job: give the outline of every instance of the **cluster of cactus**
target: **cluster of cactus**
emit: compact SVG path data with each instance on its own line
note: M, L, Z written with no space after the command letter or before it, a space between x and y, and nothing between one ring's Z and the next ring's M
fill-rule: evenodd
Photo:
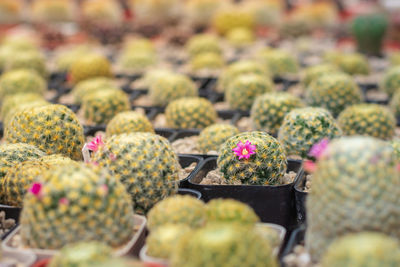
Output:
M225 96L226 100L231 108L235 109L246 110L250 109L256 97L265 93L275 91L274 85L270 78L255 74L244 74L237 77L233 80L229 84L225 91Z
M224 65L224 60L221 55L214 53L208 52L204 52L193 57L190 62L191 69L194 71L207 70L217 70L221 69Z
M124 133L141 132L149 132L154 133L154 129L151 123L148 118L144 115L140 113L133 111L127 111L125 112L121 112L111 119L106 128L106 135L109 136L116 135Z
M239 27L238 27L229 31L226 36L227 41L234 47L239 48L241 48L251 44L255 41L255 36L253 31L247 28Z
M396 124L396 120L394 116L386 107L376 104L359 104L357 105L349 106L342 112L340 114L338 118L338 123L343 131L343 135L365 135L374 137L386 140L391 140L395 133Z
M87 122L97 124L106 124L116 115L121 112L125 111L130 110L130 105L129 96L123 91L112 87L109 89L105 87L100 90L98 90L88 95L84 96L82 103L82 112Z
M219 42L218 38L216 36L208 34L200 34L192 37L187 43L185 48L188 53L191 57L205 53L211 53L218 54L218 55L222 54L222 49Z
M21 238L24 245L32 248L51 249L59 249L66 245L80 241L89 241L100 240L113 247L123 246L132 236L134 232L134 215L131 200L123 185L106 171L81 164L82 165L63 166L52 168L42 173L38 182L33 184L29 194L25 195L23 204L24 208L21 214Z
M261 61L265 63L271 72L273 76L277 77L278 76L284 76L284 75L297 72L299 68L297 60L289 53L283 50L279 49L267 48L259 52L259 56Z
M177 99L184 97L193 97L198 95L198 90L196 86L192 80L188 77L184 75L180 74L171 74L169 75L161 75L157 77L153 83L151 83L149 90L149 96L154 105L161 106L165 106L170 102Z
M342 71L350 75L365 75L369 74L370 70L369 64L367 58L361 54L355 53L348 53L350 54L345 54L341 55L337 65Z
M113 76L110 63L108 59L101 55L93 54L88 54L82 57L81 57L71 64L69 71L70 81L75 84L79 82L90 78L101 77L111 77Z
M26 51L15 54L12 58L11 58L7 61L5 66L6 70L27 69L37 72L40 76L45 77L47 76L47 71L45 59L42 54L36 51Z
M339 71L338 67L332 64L327 63L311 66L305 69L303 77L302 82L305 87L310 86L311 82L320 77L327 74L331 74Z
M289 93L283 92L275 92L271 93L267 93L256 98L251 108L250 117L253 125L256 130L262 130L268 132L269 134L276 135L283 121L285 115L292 110L296 108L300 108L304 106L301 99Z
M138 132L134 133L115 135L110 137L103 146L100 146L93 156L93 160L101 167L108 169L112 175L123 183L131 195L136 211L140 213L146 213L155 203L168 196L174 194L177 190L179 164L178 159L167 139L155 134Z
M360 103L362 100L362 92L358 86L350 76L340 73L334 73L329 75L324 75L316 79L307 87L305 99L307 104L314 106L325 108L331 112L334 117L337 117L342 110L351 105Z
M72 95L74 100L73 100L75 104L81 104L84 97L104 88L106 88L115 87L114 82L112 79L105 77L98 77L96 78L92 78L84 80L76 84L71 92L71 96Z
M357 137L344 137L331 142L318 160L315 171L313 175L312 190L309 195L306 203L308 227L306 234L306 245L313 260L318 260L334 239L347 233L367 231L377 231L400 239L400 223L398 219L400 215L400 207L398 203L400 192L398 185L400 180L395 152L389 143L372 137L355 136Z
M216 122L217 118L217 113L214 108L211 102L205 98L193 97L185 97L173 101L166 107L165 112L167 123L170 127L175 128L192 129L190 128L202 129Z
M219 168L228 183L234 183L239 182L243 184L258 185L276 185L281 183L281 179L285 174L287 167L287 160L283 149L281 145L276 139L264 132L245 132L234 136L228 139L221 147L219 156L217 162Z
M297 155L303 158L310 158L308 154L312 146L324 138L333 139L341 136L342 132L335 120L327 110L320 108L305 107L303 108L294 109L285 116L278 133L278 138L282 145L287 155Z
M0 77L0 97L2 100L6 96L21 93L35 93L42 96L47 89L47 85L45 80L36 73L30 70L26 69L17 69L19 70L14 70L6 72Z
M26 108L16 113L10 122L6 125L4 137L7 143L27 143L35 146L49 154L55 154L59 153L76 160L82 159L81 150L83 146L84 140L83 128L73 111L62 105L47 105L43 106Z
M382 80L382 82L380 86L383 91L387 93L390 97L394 95L396 92L399 87L400 89L400 66L396 66L389 69L385 74Z
M218 124L213 124L203 129L200 133L198 138L197 145L199 149L202 153L206 153L210 151L218 151L220 147L226 140L235 135L239 134L239 130L235 126L228 124L216 123Z
M238 27L247 28L252 30L255 25L255 19L252 13L246 10L244 10L239 7L229 7L218 10L215 15L213 21L213 25L216 30L219 34L224 35L233 29Z
M252 208L247 205L236 200L230 199L214 199L207 203L207 223L236 223L242 225L253 225L261 220L259 218Z

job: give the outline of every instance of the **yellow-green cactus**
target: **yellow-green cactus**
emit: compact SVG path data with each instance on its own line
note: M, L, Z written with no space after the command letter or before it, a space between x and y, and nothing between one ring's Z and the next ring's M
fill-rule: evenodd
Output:
M281 76L292 73L297 73L299 68L298 63L296 58L294 58L292 54L283 50L278 49L266 48L259 53L260 60L265 63L271 72L274 77Z
M150 53L146 53L139 51L127 51L125 52L124 52L119 56L117 64L118 64L120 68L124 71L140 73L143 72L150 67L154 66L157 62L157 58L155 54Z
M26 52L21 52L16 54L6 62L5 67L6 70L25 69L29 69L36 72L43 77L46 77L48 73L44 56L37 52L31 51L24 51Z
M353 53L349 54L343 54L340 58L339 62L338 63L338 67L344 72L350 75L365 75L369 74L370 70L369 64L367 58L364 56L360 54L356 53Z
M111 120L107 125L106 130L106 135L109 136L116 135L124 133L141 132L149 132L154 133L154 129L151 123L148 118L144 115L140 113L133 111L126 111L118 114L114 117Z
M21 105L21 104L30 103L34 101L45 101L43 97L39 94L35 93L31 93L27 92L29 93L19 93L11 95L7 95L4 99L1 106L1 111L0 116L4 123L4 120L10 112L14 109Z
M232 29L240 27L247 28L252 30L255 25L255 19L253 14L247 10L244 10L239 7L229 7L227 8L222 8L218 10L215 15L213 21L213 25L219 34L225 35L227 33Z
M236 200L230 199L214 199L207 203L207 223L236 223L242 225L252 225L260 221L259 217L257 215L251 207L243 203Z
M255 35L253 31L247 28L239 27L231 30L227 33L226 38L229 43L233 46L237 48L240 48L245 47L252 44L255 40Z
M400 52L396 52L396 53L391 54L389 58L390 62L392 66L396 66L400 65Z
M43 95L46 90L47 85L45 80L36 73L30 70L26 69L17 69L19 70L14 70L6 72L0 76L0 98L2 99L6 96L21 93L35 93L41 95Z
M111 77L113 76L110 63L108 59L103 56L95 54L88 54L82 57L81 57L71 64L70 71L69 73L71 82L75 84L81 81L86 80L90 78L101 77Z
M205 128L200 132L197 145L200 150L204 153L211 151L219 151L220 147L226 140L235 135L239 134L239 130L235 126L228 124L216 123L218 124L213 124Z
M400 87L400 66L396 66L389 69L385 74L382 81L380 86L382 90L388 94L389 96L393 96Z
M185 49L191 57L204 53L209 53L222 54L222 49L216 36L209 34L200 34L193 36L187 43Z
M98 77L96 78L92 78L84 80L76 84L71 92L72 97L73 96L75 105L76 104L81 104L82 100L85 96L102 89L107 88L114 87L115 85L112 79L105 77Z
M324 75L329 74L330 74L341 71L335 65L327 63L323 63L325 64L322 64L311 66L305 69L304 74L302 80L303 85L306 87L314 80Z
M193 71L210 70L219 70L225 65L224 60L221 56L221 55L211 52L204 52L193 57L190 62L190 66Z

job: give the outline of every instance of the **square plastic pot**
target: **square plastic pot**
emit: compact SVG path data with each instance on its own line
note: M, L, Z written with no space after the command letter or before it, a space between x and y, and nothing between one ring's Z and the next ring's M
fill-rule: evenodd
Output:
M306 209L305 205L308 193L303 190L306 180L306 172L302 171L299 176L295 183L294 187L295 197L297 215L297 219L299 223L304 223L306 220Z

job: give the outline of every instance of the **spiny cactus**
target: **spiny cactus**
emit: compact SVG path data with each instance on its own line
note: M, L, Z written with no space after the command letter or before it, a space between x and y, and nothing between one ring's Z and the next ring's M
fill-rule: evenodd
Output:
M66 157L60 154L54 154L50 155L46 155L40 158L40 161L45 162L43 163L47 164L52 167L54 166L79 164L79 162L77 161L75 161L68 157Z
M236 223L242 225L252 225L260 221L259 217L257 215L252 208L245 204L241 202L231 199L214 199L207 203L207 223Z
M229 138L221 147L217 163L220 169L228 183L233 183L238 181L243 184L258 185L275 185L280 184L280 180L285 174L287 166L287 161L282 147L276 139L264 132L256 132L245 132Z
M135 210L140 213L145 213L152 208L154 204L168 196L174 194L177 190L179 164L178 159L167 139L152 133L146 133L139 132L135 133L115 135L109 138L104 145L100 146L93 156L93 161L97 162L99 166L108 169L116 179L119 179L125 186L130 194L135 205Z
M216 122L217 117L217 113L214 108L211 102L204 98L190 97L185 97L173 101L166 107L165 112L167 123L170 127L175 128L191 129L192 128L202 129Z
M391 64L391 66L396 66L400 65L400 52L396 52L392 54L391 54L389 58L389 60Z
M16 54L6 62L5 66L6 70L27 69L31 69L29 70L34 71L38 74L43 77L46 77L48 73L47 74L47 69L45 59L39 52L33 51L25 51Z
M193 57L190 62L190 66L193 71L208 70L217 70L221 69L224 65L224 59L219 55L215 53L207 52L205 52L200 54Z
M297 60L289 53L283 50L277 49L266 48L259 53L259 56L262 62L264 62L275 77L280 76L284 76L285 74L296 73L299 68Z
M312 188L306 203L308 227L306 234L306 245L313 260L318 260L334 239L347 233L367 231L376 231L400 238L400 223L398 219L400 215L400 208L398 201L400 194L400 176L394 151L390 144L384 141L370 137L358 137L345 137L332 141L324 151L318 160L316 170L313 174Z
M81 159L81 151L84 141L83 129L76 116L70 109L62 105L46 105L46 106L27 108L15 114L12 120L6 125L4 139L10 143L27 143L35 146L49 154L55 154L60 153L66 156L77 160Z
M179 74L171 74L169 75L162 75L157 78L150 86L149 91L149 96L152 101L154 105L162 106L166 105L172 101L184 97L193 97L198 95L198 90L196 86L192 80L186 76Z
M360 89L350 76L344 74L338 73L334 73L330 75L325 75L320 77L316 79L307 87L305 99L307 104L314 106L321 107L325 108L331 112L334 117L337 117L341 111L345 109L348 106L360 103L362 100L362 93Z
M216 30L219 34L224 35L234 28L242 27L244 28L253 29L255 25L255 19L252 13L248 11L244 10L239 7L233 7L222 8L218 10L215 15L213 21L213 25Z
M112 77L111 65L107 58L100 55L94 54L88 54L83 57L81 57L71 64L69 75L70 75L71 82L75 84L79 82L90 78L101 77Z
M305 69L304 74L302 79L302 83L303 83L305 87L309 86L312 81L322 76L322 75L331 74L339 71L338 67L332 64L327 63L323 63L325 64L322 64L311 66Z
M22 101L16 106L12 108L10 108L3 119L3 125L4 129L7 128L7 127L9 123L15 117L13 116L26 109L36 107L42 107L50 104L50 103L43 99L37 99L39 100L34 100L27 102Z
M209 53L222 54L222 49L216 36L208 34L200 34L193 36L187 43L185 49L191 57L205 53Z
M389 69L385 74L383 78L380 86L383 91L387 93L390 97L394 95L396 92L399 87L400 89L400 66L396 66Z
M202 201L190 196L186 196L176 195L165 199L154 205L154 207L149 211L148 216L148 222L147 227L152 231L157 228L167 224L181 224L186 225L193 228L201 227L205 225L207 217L206 214L206 209L205 205Z
M335 120L327 110L320 108L305 107L293 110L286 115L279 130L278 138L285 150L287 155L297 155L303 158L309 158L308 153L313 145L325 138L332 139L341 136L342 132Z
M238 27L231 30L227 33L226 38L229 43L234 47L239 48L245 47L252 44L255 40L255 36L253 31L247 28Z
M69 71L70 67L75 61L89 53L90 53L91 49L91 47L87 45L77 45L65 50L63 50L58 53L57 53L55 61L56 66L59 71Z
M300 108L304 106L301 99L291 94L284 92L274 92L272 93L267 93L257 97L256 98L251 108L250 117L253 124L256 130L262 130L267 132L273 135L276 135L283 121L285 115L292 110L296 108Z
M124 133L139 132L148 132L155 133L152 125L148 118L144 115L140 113L133 111L126 111L118 114L114 117L111 120L107 125L106 130L106 135L109 136L116 135Z
M395 116L398 117L400 116L400 90L396 91L390 100L390 101L389 105L390 109Z
M24 208L21 214L21 238L24 245L32 248L51 249L59 249L66 245L80 241L90 241L99 240L113 247L123 246L132 236L134 232L134 215L131 200L123 185L116 179L100 168L91 168L82 164L77 166L61 166L57 168L52 168L42 173L39 183L34 183L29 193L25 196L23 204Z
M261 76L256 74L244 74L235 78L229 85L226 89L225 93L225 97L231 108L236 109L246 110L250 109L256 97L265 93L275 91L274 85L270 78Z
M4 123L4 120L7 116L7 114L17 107L22 104L29 103L36 101L41 101L45 102L44 98L39 94L35 93L18 93L11 95L7 95L4 99L1 106L1 111L0 116Z
M370 70L369 64L367 58L366 59L363 55L356 53L352 53L348 54L343 54L340 58L338 62L338 67L344 72L350 75L354 75L358 74L361 75L365 75L369 74Z
M32 13L34 21L47 22L63 22L73 20L74 3L67 0L60 0L56 1L48 0L39 0L32 3Z
M210 151L218 151L220 147L226 140L235 135L239 134L239 130L235 126L228 124L216 123L218 124L213 124L205 128L200 132L198 140L198 148L203 152L201 153L206 153Z
M0 77L0 98L2 99L6 96L21 93L35 93L41 95L43 95L46 90L47 85L45 80L36 73L30 70L26 69L20 69L18 70L14 70L6 72Z
M154 54L156 51L156 49L154 45L150 39L144 38L135 38L133 39L128 39L124 42L123 47L123 51L139 51L141 52Z
M98 77L96 78L92 78L84 80L76 84L71 92L72 97L73 96L75 105L76 104L81 104L82 100L85 96L95 92L104 88L108 88L116 86L115 85L112 79L105 77Z
M155 65L157 62L157 58L155 54L150 53L146 53L139 51L124 51L126 52L122 52L118 59L117 63L122 70L125 71L138 73L142 73L143 72L150 67Z
M396 120L392 113L385 107L380 105L374 104L359 104L357 105L349 106L339 115L338 119L338 123L343 131L343 135L365 135L374 137L386 140L392 139L395 133L396 124Z

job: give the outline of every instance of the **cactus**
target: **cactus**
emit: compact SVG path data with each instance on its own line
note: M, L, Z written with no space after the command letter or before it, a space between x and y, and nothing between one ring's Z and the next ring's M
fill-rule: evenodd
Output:
M349 106L339 115L338 119L338 123L343 131L343 135L365 135L374 137L386 140L391 140L395 133L396 124L396 120L392 113L385 107L377 104L359 104L357 105Z
M396 117L400 117L400 90L399 90L395 92L390 100L389 106L392 112Z
M395 94L398 88L400 88L400 66L396 66L389 69L385 74L383 78L381 83L380 88L385 92L391 97Z
M149 89L149 96L152 101L154 105L162 106L166 105L172 101L184 97L193 97L198 95L198 90L194 82L187 77L181 74L171 74L169 75L162 75L155 79L154 83L152 83Z
M178 159L167 139L155 134L138 132L134 133L115 135L108 139L105 145L101 146L93 156L93 160L98 163L100 167L106 168L118 179L124 184L131 196L135 205L135 210L140 213L146 213L154 204L168 196L174 194L177 190L179 164Z
M235 135L239 134L239 130L235 126L228 124L216 123L218 124L213 124L203 129L200 133L198 139L198 147L202 153L206 153L210 151L218 151L220 147L226 140Z
M149 53L153 54L157 52L155 47L151 40L146 38L136 38L134 39L129 39L124 43L123 47L123 51L139 51L145 53Z
M206 209L205 205L202 201L190 196L186 196L176 195L165 199L154 205L154 207L149 211L148 216L148 222L147 226L151 231L157 228L167 224L181 224L186 225L192 228L196 228L204 226L207 218L206 213Z
M214 108L211 102L205 98L191 97L184 97L173 101L166 107L165 112L167 123L170 127L175 128L192 129L190 128L202 129L216 122L217 117L217 113Z
M318 260L334 239L347 233L367 231L376 231L400 238L400 221L396 219L400 217L400 208L398 201L400 194L400 177L394 150L389 143L372 137L356 137L345 137L332 141L319 157L312 181L312 190L309 194L306 204L308 228L306 234L306 245L313 260Z
M165 224L167 225L162 225L157 228L152 230L146 240L147 249L147 253L149 256L164 259L169 259L174 252L176 248L178 241L179 243L180 238L189 233L191 229L189 226L180 224Z
M193 36L187 43L185 48L188 54L192 57L205 53L223 54L222 53L222 49L216 36L209 34L200 34Z
M11 95L7 95L4 99L1 106L1 111L0 116L4 123L4 120L11 111L21 105L37 101L41 101L45 102L45 101L41 95L36 93L31 93L27 92L29 93L19 93Z
M155 54L151 53L146 53L139 51L124 51L126 52L122 52L118 59L117 63L123 71L133 72L140 73L145 71L150 67L154 66L157 62L157 59Z
M224 35L233 29L240 27L247 28L252 30L255 25L255 20L254 16L251 12L244 10L239 7L230 7L226 8L222 8L217 11L214 17L213 22L213 26L219 34Z
M124 133L139 132L148 132L155 133L152 125L148 118L144 115L140 113L133 111L125 111L127 112L122 112L113 117L107 125L106 130L106 135L109 136L116 135Z
M32 3L32 14L35 21L50 22L60 22L69 21L73 19L73 14L74 8L73 3L68 0L60 0L56 1L50 0L38 0Z
M224 59L219 55L215 53L209 52L205 52L200 54L193 57L190 62L191 69L194 71L209 70L217 70L221 69L224 65Z
M396 53L392 53L389 58L389 59L391 66L396 66L400 65L400 52L394 52Z
M65 51L60 52L56 57L55 62L58 71L69 71L70 67L73 63L74 62L80 58L83 57L91 51L91 47L87 45L78 45L72 47Z
M106 86L100 90L94 92L88 95L84 96L82 104L82 110L85 118L89 123L100 124L106 124L116 115L121 112L125 111L130 110L130 104L129 97L126 93L121 90L118 90L112 87L109 90Z
M99 240L113 247L123 246L132 236L134 232L134 215L130 198L123 185L103 169L82 165L60 166L43 172L38 183L33 184L29 194L25 196L23 204L24 208L21 214L21 235L22 243L30 248L53 249L59 249L66 245L80 241L90 241Z
M394 150L397 160L400 162L400 140L399 138L395 138L390 141L390 143L391 145Z
M265 93L274 91L275 90L273 82L267 77L265 77L255 74L244 74L235 78L228 86L225 91L225 97L231 108L235 109L246 110L250 109L256 97Z
M259 217L257 215L252 208L245 204L236 200L230 199L214 199L207 203L207 223L236 223L242 225L252 225L260 221Z
M275 185L280 184L280 180L285 174L287 166L287 161L282 147L276 139L264 132L245 132L234 136L228 139L221 147L217 163L224 177L228 183L234 183L239 181L243 184L258 185Z
M26 69L22 69L18 70L14 70L6 72L0 77L0 99L2 99L6 96L21 93L35 93L41 95L43 95L46 90L47 85L45 80L33 71Z
M337 117L342 110L349 106L360 103L362 100L362 93L360 89L350 76L344 74L338 73L334 73L330 75L324 75L320 77L315 80L307 87L305 99L307 104L314 106L322 107L330 111L334 117Z
M265 131L272 135L276 135L283 121L285 115L292 110L296 108L300 108L304 106L301 99L295 96L285 92L274 92L272 93L267 93L257 97L254 102L251 108L250 116L252 123L256 130L260 130Z
M366 59L363 55L356 53L351 53L349 54L343 54L340 58L338 62L338 67L344 72L350 75L354 75L358 74L365 75L369 74L370 70L369 64L367 58Z
M400 244L397 240L385 235L375 232L361 232L363 233L349 234L339 238L331 244L322 258L321 265L323 267L336 266L351 267L376 266L396 266L400 265Z
M5 68L9 71L11 70L22 69L29 69L36 72L38 74L43 77L46 77L48 73L47 72L45 59L39 52L33 51L23 51L25 52L20 52L16 54L6 62Z
M312 27L309 22L308 22L303 19L296 19L290 18L292 19L287 19L283 21L279 28L279 32L280 36L287 39L292 38L299 38L303 36L307 36L311 34L312 30Z
M17 114L25 109L31 108L34 107L40 107L48 105L49 104L51 104L43 99L37 99L39 100L34 100L27 102L21 102L16 106L12 108L10 108L3 119L3 127L6 128L11 120L13 119L15 114Z
M313 145L325 138L331 139L336 138L341 136L342 132L335 120L327 110L320 108L305 107L305 108L294 109L285 116L282 124L279 130L278 138L285 150L287 155L297 155L303 158L309 158L308 153Z
M210 23L215 13L221 5L220 1L208 0L188 0L185 5L186 11L188 15L189 21L193 24L195 28L198 27L207 27Z
M353 34L356 39L357 43L358 50L363 53L371 55L381 55L381 51L384 37L386 30L388 26L388 22L384 14L368 14L366 15L361 15L355 18L352 23L351 28Z
M82 100L85 96L104 88L109 88L115 86L113 80L109 78L103 77L98 77L96 78L91 78L80 82L75 85L71 93L74 99L74 103L78 105L82 103Z
M204 266L213 267L237 267L241 266L268 267L274 267L278 266L277 261L273 255L272 249L268 241L250 228L244 226L240 226L236 224L213 224L191 232L181 238L172 256L171 263L171 267L200 267Z
M75 161L71 159L68 157L64 157L63 155L59 154L53 154L51 155L46 155L40 158L40 161L45 162L43 163L47 164L52 167L55 166L79 164L78 161Z
M331 74L337 72L339 72L339 70L335 65L328 63L324 63L326 64L322 64L311 66L305 69L304 74L302 80L303 85L306 87L310 85L312 81L322 76L327 74Z
M48 154L55 154L59 153L66 156L77 160L81 159L81 151L84 141L83 129L76 116L70 109L62 105L46 105L46 106L26 108L14 115L13 119L6 125L4 139L10 143L17 143L22 142L34 145Z
M47 170L51 166L41 161L36 159L34 160L28 160L17 164L12 168L8 171L4 178L0 180L1 187L0 192L2 203L11 206L22 207L23 199L26 193L30 187L33 182L37 180L37 177Z
M262 62L264 62L272 73L273 77L283 76L287 74L293 73L297 73L299 68L297 60L289 53L283 50L267 48L259 52L259 56Z
M70 71L69 73L71 82L75 84L81 81L97 77L112 77L111 65L107 58L100 55L94 54L88 54L83 57L81 57L71 64Z
M227 41L234 47L239 48L245 47L252 44L255 40L255 37L254 32L247 28L238 27L240 28L235 28L229 31L226 36Z

